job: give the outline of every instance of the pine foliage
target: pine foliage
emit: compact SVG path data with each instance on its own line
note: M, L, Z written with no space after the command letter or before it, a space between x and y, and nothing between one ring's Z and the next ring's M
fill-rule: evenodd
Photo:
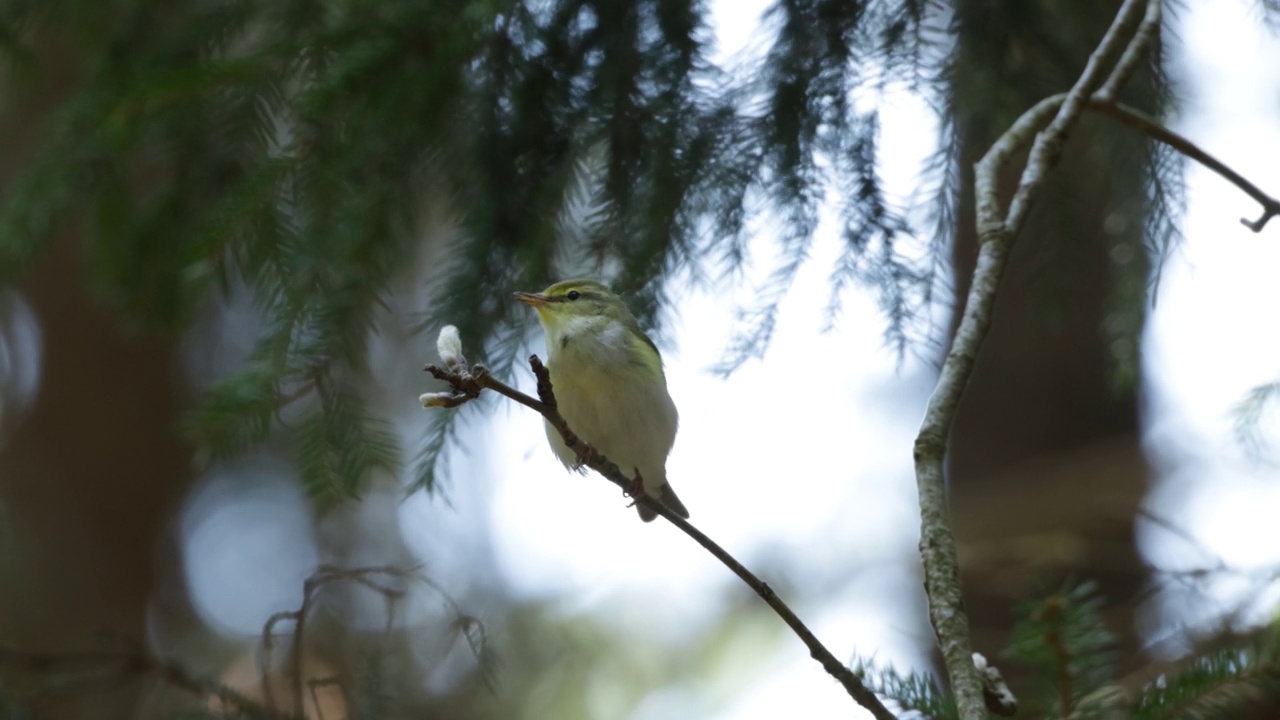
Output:
M1058 590L1022 604L1017 611L1017 621L1004 656L1007 670L1026 670L1024 685L1011 687L1019 702L1019 717L1126 720L1231 720L1262 709L1280 708L1280 624L1230 643L1230 647L1191 656L1177 663L1176 669L1130 688L1132 681L1118 677L1114 638L1103 621L1104 604L1092 582L1067 583ZM954 702L930 675L861 663L856 668L871 689L897 705L904 717L949 720L957 716Z
M1197 658L1180 672L1172 676L1162 677L1149 687L1130 716L1136 720L1161 720L1175 718L1190 720L1212 720L1239 717L1252 710L1280 707L1280 658L1275 637L1269 637L1255 642L1252 646L1222 650Z
M460 231L429 274L433 300L420 325L454 324L499 372L517 357L526 319L507 299L512 288L538 288L564 272L605 272L651 327L664 306L664 280L679 269L699 278L742 267L752 220L782 218L782 259L743 316L741 331L724 359L726 371L764 351L774 326L777 306L806 256L822 203L835 198L847 247L833 273L833 301L848 281L878 288L895 337L904 338L932 285L932 274L904 260L897 249L908 228L881 189L876 169L878 122L874 109L856 108L851 94L915 72L928 51L923 1L784 0L763 18L774 33L760 58L745 58L730 71L712 64L707 3L696 0L598 0L351 3L308 0L105 0L99 3L9 1L0 13L0 54L10 71L8 95L21 98L49 79L50 67L69 64L77 74L74 89L55 109L0 202L0 282L14 282L64 230L84 230L89 283L134 324L178 330L217 295L249 287L262 321L256 349L244 370L212 387L186 428L210 458L236 454L268 440L299 389L316 410L293 438L310 488L323 496L352 494L369 474L392 466L389 435L355 400L381 309L392 303L391 285L435 239L424 225L427 207L442 207ZM438 428L412 474L431 488L445 428ZM342 439L373 443L355 456L334 445Z
M1094 583L1066 584L1059 590L1027 603L1020 608L1006 656L1031 669L1031 674L1042 684L1028 696L1019 696L1020 703L1031 708L1039 708L1039 715L1045 717L1071 717L1079 707L1082 698L1115 678L1116 660L1114 649L1115 639L1102 619L1103 604Z
M921 673L902 673L891 667L878 667L869 661L861 660L854 666L855 672L873 692L893 702L899 712L906 718L926 718L930 720L956 720L959 716L953 699L943 690L932 676Z

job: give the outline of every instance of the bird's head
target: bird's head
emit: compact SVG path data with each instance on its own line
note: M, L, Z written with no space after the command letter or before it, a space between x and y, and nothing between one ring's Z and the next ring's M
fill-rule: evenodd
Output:
M621 298L600 282L589 279L572 279L556 283L539 293L515 292L516 299L529 305L536 309L544 326L548 328L557 328L573 322L591 319L614 320L625 323L632 315Z

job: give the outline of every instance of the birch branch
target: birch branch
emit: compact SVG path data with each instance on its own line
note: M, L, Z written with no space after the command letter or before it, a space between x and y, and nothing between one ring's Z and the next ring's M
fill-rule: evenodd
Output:
M1101 86L1115 91L1133 70L1160 17L1159 0L1126 0L1074 86L1061 100L1039 103L1025 113L997 140L975 168L975 181L979 252L964 311L916 440L914 454L921 512L920 550L930 615L961 719L980 720L986 716L981 677L973 661L968 620L963 603L955 541L947 509L944 465L948 439L964 388L970 379L980 347L989 330L999 282L1016 237L1088 101ZM1007 214L1001 212L998 194L998 170L1035 134L1035 141ZM1124 28L1140 25L1130 41L1125 39ZM1118 54L1121 59L1110 74L1105 68ZM1054 117L1042 133L1034 134L1048 116ZM1145 9L1145 18L1138 24L1138 14Z

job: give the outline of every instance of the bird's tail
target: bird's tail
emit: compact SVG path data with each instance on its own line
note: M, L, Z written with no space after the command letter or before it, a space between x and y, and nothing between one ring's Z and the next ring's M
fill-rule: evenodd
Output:
M675 513L685 519L690 517L689 512L668 483L664 483L659 490L656 498ZM643 522L650 522L657 517L657 513L644 505L637 503L636 507Z

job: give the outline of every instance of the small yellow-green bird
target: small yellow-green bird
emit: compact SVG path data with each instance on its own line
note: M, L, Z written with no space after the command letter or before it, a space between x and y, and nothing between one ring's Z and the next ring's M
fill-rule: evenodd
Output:
M547 365L560 414L578 436L630 476L638 470L646 493L686 519L690 514L667 482L665 464L677 433L678 413L667 389L661 356L622 299L594 279L571 279L554 284L540 293L515 292L515 298L536 308L545 333L548 355ZM579 468L578 459L551 425L546 423L546 434L553 450L567 468ZM640 516L646 523L657 517L653 510L637 503Z

